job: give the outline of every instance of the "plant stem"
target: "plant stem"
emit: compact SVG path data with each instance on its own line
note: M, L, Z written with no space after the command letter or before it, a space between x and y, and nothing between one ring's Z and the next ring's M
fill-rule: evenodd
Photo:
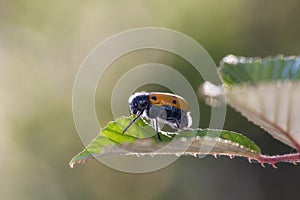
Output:
M274 168L278 168L275 165L276 163L281 162L287 162L295 164L297 164L297 162L300 162L300 154L298 153L291 153L293 154L276 155L272 156L266 155L260 155L260 156L257 160L259 161L262 166L264 166L265 163L272 165Z

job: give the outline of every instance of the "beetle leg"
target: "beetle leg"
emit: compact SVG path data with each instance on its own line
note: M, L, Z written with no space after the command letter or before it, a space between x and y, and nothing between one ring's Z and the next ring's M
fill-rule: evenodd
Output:
M160 134L158 130L158 122L157 118L153 119L155 120L155 127L158 138L160 141L162 140L160 136Z

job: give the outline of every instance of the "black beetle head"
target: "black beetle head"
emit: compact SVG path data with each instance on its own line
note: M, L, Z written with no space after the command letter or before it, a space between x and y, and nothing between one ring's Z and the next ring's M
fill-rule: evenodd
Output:
M141 94L136 94L132 96L129 100L130 106L130 111L131 113L136 115L138 113L142 112L147 109L149 108L149 104L150 104L148 95L143 93Z

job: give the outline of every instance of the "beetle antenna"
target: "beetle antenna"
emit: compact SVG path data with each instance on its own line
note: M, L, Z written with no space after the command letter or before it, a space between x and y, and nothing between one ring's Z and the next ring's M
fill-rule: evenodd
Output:
M131 121L127 127L126 126L122 132L125 133L132 124L142 115L143 111L142 111L138 113L135 118Z

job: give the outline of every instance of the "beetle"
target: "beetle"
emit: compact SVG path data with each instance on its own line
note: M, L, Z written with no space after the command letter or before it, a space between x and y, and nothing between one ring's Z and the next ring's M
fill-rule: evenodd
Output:
M124 134L130 127L138 118L142 116L147 118L151 120L156 130L158 139L161 140L159 132L158 121L160 121L167 124L173 128L181 130L188 129L192 124L192 119L188 108L188 104L186 100L182 97L174 94L158 92L138 92L134 94L129 98L129 105L131 114L137 115L135 117L123 131Z

